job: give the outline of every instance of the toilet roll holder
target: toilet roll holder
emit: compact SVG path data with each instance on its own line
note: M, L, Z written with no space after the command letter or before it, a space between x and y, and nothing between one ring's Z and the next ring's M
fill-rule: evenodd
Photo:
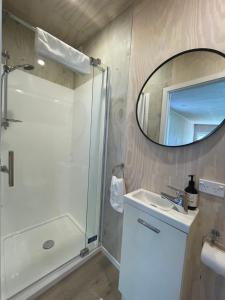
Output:
M219 239L221 235L219 231L220 230L214 229L212 229L209 235L207 235L203 240L203 244L206 241L210 243L210 245L215 246L223 251L225 251L225 247L219 240Z

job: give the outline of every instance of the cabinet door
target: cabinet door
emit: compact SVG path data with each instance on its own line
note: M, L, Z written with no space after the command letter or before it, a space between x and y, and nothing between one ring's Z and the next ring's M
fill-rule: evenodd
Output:
M129 205L125 205L122 246L122 250L119 288L125 300L179 300L181 287L186 241L187 235L165 223Z

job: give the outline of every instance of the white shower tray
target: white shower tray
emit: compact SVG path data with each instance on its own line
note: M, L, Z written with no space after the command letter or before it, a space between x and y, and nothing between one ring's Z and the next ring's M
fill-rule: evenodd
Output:
M7 299L11 297L17 293L43 277L79 254L81 249L85 247L85 233L81 230L72 217L68 214L46 221L46 222L33 226L22 231L11 234L3 238L2 242L3 252L3 279L4 293ZM54 240L54 246L49 249L43 249L43 243L48 240Z

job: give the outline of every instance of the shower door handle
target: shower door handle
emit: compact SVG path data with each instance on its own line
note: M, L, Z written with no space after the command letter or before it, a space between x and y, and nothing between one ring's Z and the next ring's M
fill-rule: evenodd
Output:
M8 167L4 165L0 167L0 171L4 173L7 173L8 175L8 183L9 187L13 187L14 185L14 151L9 151L8 154Z

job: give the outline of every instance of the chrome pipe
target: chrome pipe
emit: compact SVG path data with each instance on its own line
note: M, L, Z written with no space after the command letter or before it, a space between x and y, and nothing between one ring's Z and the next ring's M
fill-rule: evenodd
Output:
M107 66L105 70L106 74L106 89L105 106L104 127L104 140L102 164L102 172L101 193L101 199L100 218L99 239L100 243L102 243L103 235L103 226L104 218L103 220L104 210L104 206L106 194L106 185L108 176L107 172L108 168L108 163L107 165L108 159L108 155L107 157L108 149L108 144L109 124L110 109L111 103L110 78L111 73L110 72L110 68L108 67Z
M2 112L2 123L1 123L5 130L6 128L7 130L8 124L9 126L7 119L8 102L8 73L4 71L3 76L3 99L2 103L3 107Z
M3 13L7 16L9 17L21 25L34 32L36 32L36 27L35 27L16 16L12 13L5 9L3 9Z

